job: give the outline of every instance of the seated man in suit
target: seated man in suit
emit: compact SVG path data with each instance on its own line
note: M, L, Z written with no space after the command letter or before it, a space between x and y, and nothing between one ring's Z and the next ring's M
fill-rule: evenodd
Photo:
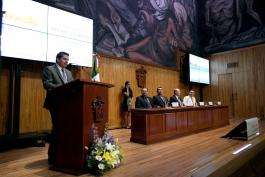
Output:
M166 107L168 106L168 102L167 98L163 96L163 91L162 87L158 87L157 90L157 95L153 97L153 103L154 107Z
M142 88L141 93L142 95L137 97L136 100L135 104L135 108L150 108L154 107L152 105L152 100L149 96L148 98L148 93L147 88Z
M174 88L174 94L171 98L170 96L170 103L172 107L172 102L174 102L178 103L178 106L183 106L183 102L181 96L180 98L180 93L181 95L180 89L176 88L175 90Z
M56 88L73 80L72 74L71 73L66 67L68 64L69 58L69 54L65 52L59 52L56 57L56 64L49 66L45 67L43 71L42 79L44 88L47 92L44 104L44 108L48 109L50 113L52 121L52 128L50 140L50 144L48 152L48 160L50 164L54 164L56 155L57 133L57 122L58 112L57 101L56 96L53 91Z
M189 95L184 97L183 100L183 104L186 106L197 106L197 103L195 97L194 98L195 92L192 90L190 90Z

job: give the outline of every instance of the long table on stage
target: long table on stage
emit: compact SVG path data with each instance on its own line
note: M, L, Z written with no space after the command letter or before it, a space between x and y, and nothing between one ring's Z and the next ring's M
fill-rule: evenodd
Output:
M203 106L201 107L189 107L167 108L138 109L132 109L131 120L131 141L144 144L148 144L172 138L205 130L219 127L224 126L229 124L228 106Z

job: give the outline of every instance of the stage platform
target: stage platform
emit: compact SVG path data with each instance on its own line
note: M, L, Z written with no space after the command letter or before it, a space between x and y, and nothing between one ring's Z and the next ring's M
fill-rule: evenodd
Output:
M106 173L105 177L188 177L192 176L196 177L213 176L231 176L238 168L243 167L242 174L247 175L244 166L254 158L259 160L254 160L259 166L257 172L249 171L249 173L257 173L253 175L260 175L260 169L264 169L264 158L258 158L260 153L265 150L265 121L260 121L261 134L255 139L248 141L233 140L220 138L242 121L230 121L230 125L224 127L165 141L147 145L130 142L131 133L129 129L123 129L109 130L118 139L125 153L125 157L120 167L111 171ZM15 149L0 153L0 177L70 177L71 175L49 170L49 166L47 160L47 155L48 145L45 147L33 147L21 149ZM231 154L247 144L251 144L247 149L235 155ZM89 174L84 174L82 177L93 176Z

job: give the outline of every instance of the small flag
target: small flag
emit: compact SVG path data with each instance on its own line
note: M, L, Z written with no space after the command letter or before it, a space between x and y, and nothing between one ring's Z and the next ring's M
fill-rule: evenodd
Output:
M96 53L97 54L93 54L93 61L92 76L92 81L96 81L100 82L100 76L99 72L101 57Z

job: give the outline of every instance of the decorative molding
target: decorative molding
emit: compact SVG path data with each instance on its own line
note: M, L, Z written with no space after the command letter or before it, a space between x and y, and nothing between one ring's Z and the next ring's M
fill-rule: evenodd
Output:
M104 111L103 113L104 105L104 101L98 96L92 100L92 107L93 117L95 122L101 122L104 118Z
M146 87L146 76L147 72L146 70L142 65L140 68L136 70L136 75L137 83L138 87L142 88Z

